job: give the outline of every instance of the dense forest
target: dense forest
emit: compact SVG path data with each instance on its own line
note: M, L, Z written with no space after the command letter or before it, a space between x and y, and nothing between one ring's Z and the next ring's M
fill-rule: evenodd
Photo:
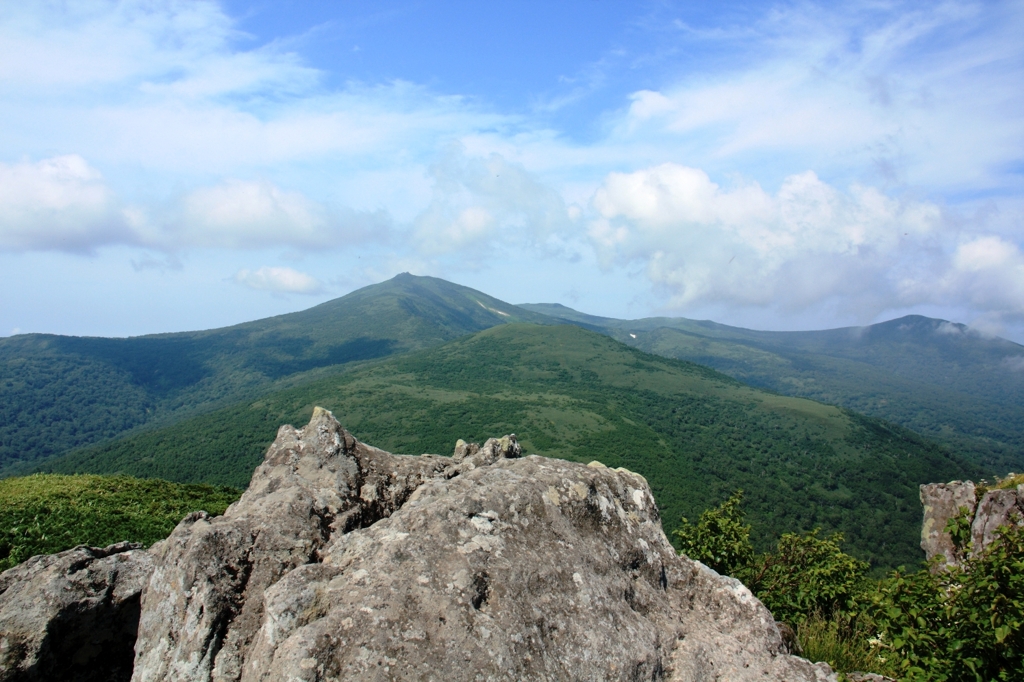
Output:
M806 332L764 332L681 318L652 318L637 320L618 320L586 315L562 306L543 304L523 306L607 334L629 345L659 355L695 362L718 370L745 383L787 395L798 396L840 406L896 423L943 443L995 473L1024 468L1024 347L1004 339L986 337L962 325L919 316L910 316L870 326Z
M115 473L244 486L281 423L304 424L316 404L328 408L361 440L397 453L450 453L457 438L477 441L515 431L528 451L585 462L594 460L635 470L649 479L668 529L739 487L745 489L755 545L765 548L783 532L820 528L845 532L850 552L880 568L920 561L918 483L974 477L980 469L904 429L837 408L753 389L705 367L643 353L595 333L571 326L545 327L519 324L497 327L433 349L392 358L194 418L180 424L77 452L46 465L49 471Z
M345 365L435 345L508 321L549 321L544 315L523 310L466 287L436 279L403 275L304 311L213 330L117 339L30 334L0 339L0 474L26 472L34 462L86 445L103 441L146 425L160 426L333 371Z

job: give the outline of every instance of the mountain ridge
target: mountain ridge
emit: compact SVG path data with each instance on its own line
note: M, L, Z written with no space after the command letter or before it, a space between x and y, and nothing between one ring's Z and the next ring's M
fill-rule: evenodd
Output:
M494 433L516 433L525 451L585 463L595 460L639 472L649 480L669 530L685 515L692 518L741 487L747 492L746 504L760 546L783 532L820 528L846 532L851 551L881 567L916 563L919 558L918 483L978 475L979 468L909 431L835 407L758 390L704 366L649 354L575 325L504 324L418 352L393 356L156 430L76 452L46 463L42 470L61 473L123 473L186 482L196 481L242 486L282 423L303 423L317 404L332 411L356 437L399 453L451 453L455 437L477 442Z
M624 343L660 355L705 364L749 384L788 395L805 397L886 419L943 442L974 457L995 472L1003 473L1024 467L1024 346L998 337L986 337L961 324L914 315L867 326L796 332L760 331L683 318L651 318L624 320L587 315L558 304L523 304L525 308L605 333Z

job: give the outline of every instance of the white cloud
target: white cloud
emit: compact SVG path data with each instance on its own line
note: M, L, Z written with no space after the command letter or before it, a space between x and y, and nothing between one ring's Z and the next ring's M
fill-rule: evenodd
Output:
M703 171L674 164L665 164L641 171L610 174L594 197L593 206L598 216L590 225L590 236L607 263L643 262L649 279L671 293L671 306L681 309L697 303L724 302L740 306L767 306L783 310L802 310L837 295L849 296L853 307L866 295L891 300L901 254L910 245L921 246L940 227L941 215L937 207L926 203L897 201L871 188L854 186L844 194L809 172L787 177L774 196L752 183L725 190L711 180Z
M265 266L253 271L244 268L235 274L234 281L252 289L282 293L311 294L318 294L323 292L324 288L322 283L310 275L285 267L271 267Z
M420 249L426 253L446 253L490 243L507 246L513 245L544 249L551 247L551 239L571 228L570 212L561 195L518 164L508 162L501 155L492 153L484 157L466 155L462 146L454 146L429 170L435 185L431 202L415 219L414 228Z
M22 251L33 250L52 250L78 252L89 252L103 244L136 242L136 238L130 225L131 217L119 208L118 203L99 172L78 155L65 155L34 162L23 162L11 165L0 163L0 250Z
M360 212L343 209L331 209L295 191L283 190L267 181L226 180L216 185L198 188L165 205L145 208L124 205L114 194L100 173L77 154L9 165L0 163L0 251L60 251L91 253L98 248L115 244L140 246L173 254L160 262L162 267L176 267L175 252L202 248L257 249L269 247L336 250L367 241L388 242L391 234L391 220L385 212ZM143 254L135 265L142 270L158 262Z
M194 248L258 249L273 245L301 249L339 249L372 237L380 242L387 239L387 217L383 214L333 212L296 191L286 191L266 181L247 181L231 179L211 187L198 188L182 199L180 213L174 218L174 223L160 238L179 248Z
M1020 111L1024 110L1024 83L1020 77L1024 51L1019 36L1024 26L1024 8L1018 3L988 4L946 2L927 6L868 4L778 6L746 27L741 35L726 34L719 38L685 36L698 54L709 46L735 51L736 58L712 70L697 69L664 87L636 91L625 114L617 121L611 140L636 146L659 144L720 173L742 163L748 173L772 182L771 171L811 167L827 177L851 180L873 177L878 181L950 189L1007 187L1006 166L1016 164L1022 150Z
M970 303L976 310L999 311L1005 316L1024 320L1024 254L1018 246L998 236L977 236L959 245L952 258L952 267L940 284L944 296L955 296Z

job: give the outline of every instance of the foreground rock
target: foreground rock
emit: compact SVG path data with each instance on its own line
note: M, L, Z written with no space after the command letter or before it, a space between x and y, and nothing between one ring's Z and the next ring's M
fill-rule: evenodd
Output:
M924 509L921 546L929 561L938 555L946 565L956 565L959 561L951 537L944 529L948 521L959 513L960 508L966 508L971 525L971 539L974 552L978 552L992 542L999 527L1021 524L1024 519L1024 484L1015 488L989 490L979 497L975 483L968 481L956 481L948 483L920 485L920 496Z
M523 458L514 437L490 440L482 447L460 442L455 458L395 456L356 441L327 411L317 409L305 429L282 428L244 496L221 517L193 514L152 550L156 566L143 596L133 680L488 680L832 680L829 668L787 655L771 614L741 584L674 553L663 532L647 481L634 473L531 456Z
M102 549L81 546L58 554L34 557L0 575L0 681L47 681L106 682L131 679L136 631L139 620L140 594L154 566L151 556L137 545L121 543Z

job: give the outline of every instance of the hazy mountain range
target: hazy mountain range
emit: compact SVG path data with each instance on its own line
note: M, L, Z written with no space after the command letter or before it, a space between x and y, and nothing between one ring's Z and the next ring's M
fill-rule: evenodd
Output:
M649 478L669 528L741 487L747 491L747 509L762 544L781 532L819 527L845 532L852 551L882 567L917 561L918 484L1022 469L1024 347L943 321L913 316L864 328L806 332L761 332L672 317L629 321L589 316L555 304L515 306L444 280L403 275L307 310L217 330L117 339L24 335L0 340L0 458L6 471L121 472L168 479L244 485L280 423L302 423L316 403L331 409L358 438L395 452L450 452L457 437L469 440L516 431L529 452L631 468ZM821 403L847 406L871 417Z

